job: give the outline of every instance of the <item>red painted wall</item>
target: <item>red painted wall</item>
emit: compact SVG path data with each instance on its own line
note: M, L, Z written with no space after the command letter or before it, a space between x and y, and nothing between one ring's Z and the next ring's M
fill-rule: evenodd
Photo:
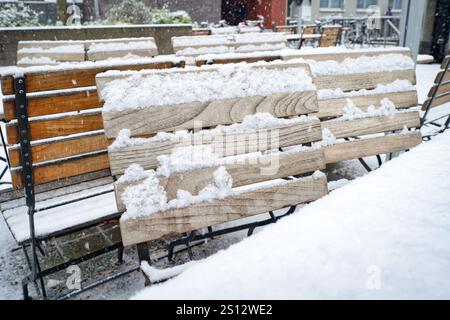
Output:
M222 5L223 17L221 17L231 21L232 17L228 19L223 15L226 15L226 12L233 13L233 7L239 3L245 3L247 7L247 20L256 20L258 15L264 16L265 22L265 28L271 28L273 24L278 25L285 25L286 21L286 0L223 0Z

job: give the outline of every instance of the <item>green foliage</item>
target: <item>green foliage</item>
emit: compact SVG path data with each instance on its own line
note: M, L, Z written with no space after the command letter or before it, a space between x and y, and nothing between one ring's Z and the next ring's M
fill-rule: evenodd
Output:
M42 12L37 12L20 2L16 4L7 4L2 7L0 11L0 27L8 27L31 26L35 26L39 25L39 17Z
M150 23L151 17L148 9L145 5L141 0L124 0L116 4L108 11L107 15L107 19L112 22L131 23L139 24Z
M120 23L143 24L151 23L158 24L175 24L184 23L191 24L193 19L184 11L178 11L172 12L166 8L156 9L151 9L144 4L142 0L124 0L113 6L107 13L107 20L111 23Z
M172 12L170 11L166 8L161 8L163 9L154 9L150 11L152 23L159 24L191 24L192 20L188 13L184 11L176 11Z

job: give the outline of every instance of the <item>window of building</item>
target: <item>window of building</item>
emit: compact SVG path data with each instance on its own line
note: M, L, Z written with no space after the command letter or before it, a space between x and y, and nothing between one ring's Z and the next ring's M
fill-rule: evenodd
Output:
M389 7L393 10L401 10L402 8L402 0L389 0Z
M357 8L360 9L366 9L370 6L374 5L378 5L378 0L357 0Z
M343 9L344 1L345 0L320 0L320 8L329 9Z

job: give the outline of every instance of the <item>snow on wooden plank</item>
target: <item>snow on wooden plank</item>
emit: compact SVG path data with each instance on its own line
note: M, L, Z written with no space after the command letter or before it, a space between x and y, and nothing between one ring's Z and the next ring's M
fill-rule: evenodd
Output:
M28 101L27 108L29 117L32 117L62 113L74 111L78 111L102 107L97 95L97 91L95 87L87 87L87 88L59 90L57 91L48 91L43 93L33 94L33 93L27 96ZM14 96L8 96L4 98L3 102L5 118L8 121L16 119L15 112L15 105Z
M33 172L34 182L36 185L58 180L63 180L68 178L109 168L108 155L104 152L95 152L97 153L83 155L63 160L46 163L42 163L39 165L34 166ZM14 189L23 188L22 173L20 168L11 169L11 178Z
M411 52L409 48L381 48L359 49L352 50L343 48L334 47L332 48L303 48L300 50L286 50L282 51L283 56L283 60L289 60L302 58L307 60L322 61L332 60L336 61L341 62L348 58L355 59L364 56L372 57L374 56L390 54L398 54L406 56L411 58Z
M229 65L225 66L221 65L205 65L199 68L191 66L187 66L183 68L175 68L164 70L118 71L114 70L101 73L96 76L96 84L99 97L103 101L105 98L103 93L111 82L122 79L123 80L134 77L139 77L143 79L154 77L160 78L160 82L161 90L169 90L167 84L170 81L177 85L177 91L176 95L173 94L169 95L179 99L186 99L179 94L180 90L178 86L179 78L184 79L197 73L203 73L198 77L203 77L207 80L211 80L209 75L221 72L221 70L231 69L260 68L271 70L284 70L290 68L297 68L303 70L299 70L299 80L308 80L304 77L312 75L308 63L300 62L291 62L275 61L271 62L259 61L248 66L243 65ZM227 98L233 97L234 92L221 91L217 92L223 95L228 95ZM214 87L206 82L198 85L198 87L202 87L206 86L210 89ZM128 80L123 84L128 86L131 82ZM173 85L170 90L174 90ZM161 101L166 99L157 99Z
M103 129L103 122L101 114L101 111L93 111L72 115L62 115L62 116L46 118L34 120L30 120L29 124L30 136L30 140L36 140L52 138L67 135L99 130ZM17 123L8 123L6 126L7 139L9 144L17 144L19 141L19 136Z
M415 131L410 133L394 134L387 136L363 139L329 145L324 147L325 160L327 164L342 161L355 159L383 154L408 150L418 145L422 142L422 137L419 131Z
M214 133L208 134L203 131L196 134L186 134L180 138L168 139L157 139L158 137L147 139L130 139L131 145L113 145L109 147L108 152L111 168L112 175L121 175L131 164L136 163L140 165L145 169L152 169L158 166L158 156L165 154L170 154L175 147L189 146L194 144L211 144L213 151L221 157L229 156L251 152L258 152L281 147L286 147L321 140L322 136L321 126L319 120L308 120L284 125L270 126L265 128L232 132L212 131ZM133 145L133 140L137 140L139 143ZM258 143L262 139L266 143Z
M60 190L66 190L64 194L71 193L70 191L72 187L76 189L75 185L86 183L89 183L94 180L99 179L106 177L111 177L110 171L111 170L107 169L102 170L89 173L58 180L38 185L35 185L35 193L38 199L42 193L47 193L45 194L52 193L60 194ZM2 190L0 194L0 203L2 204L11 200L24 199L24 189L19 189L10 188Z
M63 233L66 230L89 223L99 223L108 219L118 218L119 214L115 205L113 191L99 196L58 207L43 211L39 211L34 214L36 237L39 238ZM15 239L19 244L30 240L28 214L25 206L3 212L12 233ZM101 191L110 187L99 187L87 191L92 192ZM86 192L80 191L74 196L83 196ZM54 200L64 201L66 196Z
M22 52L20 50L17 54L17 58L19 62L27 59L35 59L46 58L54 61L61 62L81 62L85 60L85 54L84 50L79 52L48 52L44 51L28 52Z
M321 122L323 129L327 129L337 138L355 137L372 134L398 130L402 130L405 126L408 128L415 128L420 126L420 117L419 112L400 112L391 115L366 117L364 118L349 120L332 120Z
M414 107L418 106L418 98L417 91L407 91L403 92L397 92L387 93L371 94L359 96L355 96L346 98L320 99L318 100L319 108L319 112L314 115L320 118L333 117L344 115L344 108L347 103L347 99L350 99L355 105L357 107L363 111L367 111L369 106L378 104L382 99L386 98L393 102L393 103L397 109L402 109Z
M34 164L60 159L97 151L105 151L111 142L107 139L102 131L98 132L88 133L81 135L62 137L59 139L52 139L49 141L39 141L36 143L32 143L31 150L32 160ZM10 161L11 168L21 166L20 148L18 144L8 148L8 150Z
M154 38L150 37L146 38L134 38L112 39L106 39L90 41L86 41L87 59L93 61L103 60L113 58L125 57L129 55L144 57L152 57L158 55L158 50Z
M18 44L18 50L20 50L24 48L37 48L48 49L56 47L69 46L77 45L80 46L84 46L85 41L81 40L32 40L30 41L19 41Z
M151 240L182 233L262 213L298 204L310 202L328 194L326 176L318 178L304 178L261 189L252 190L209 202L194 204L184 208L170 210L132 219L121 219L120 223L123 244L127 246Z
M93 86L95 85L95 75L110 70L132 70L155 69L165 69L175 67L177 59L160 57L159 58L151 58L131 59L120 61L116 60L112 61L98 62L87 62L76 64L65 63L64 65L51 67L50 66L23 68L13 68L6 70L4 75L2 75L2 94L9 95L14 93L13 84L13 74L26 74L27 81L26 86L28 92L46 91L64 89ZM184 61L181 61L181 66L184 67Z
M328 75L316 76L312 79L318 90L319 89L342 89L343 91L347 91L365 89L371 89L375 88L380 84L389 84L399 79L404 80L408 80L411 84L416 84L416 76L414 68L407 70L402 70L378 72L364 73L341 74L337 75Z
M105 133L108 138L115 138L122 128L130 129L132 136L146 135L160 131L171 131L183 129L191 129L200 123L202 127L208 127L231 124L243 121L245 116L261 112L269 113L275 117L285 117L313 113L319 110L315 91L306 91L262 96L257 96L242 98L219 100L208 102L197 102L168 106L149 107L142 109L111 112L103 112L103 117Z
M319 149L313 149L305 151L277 153L273 155L261 156L248 159L244 158L223 165L232 178L232 186L237 187L256 183L315 171L325 169L325 163L323 151ZM159 183L165 190L169 200L176 198L178 189L185 190L196 196L202 189L212 182L213 173L217 170L218 166L211 166L187 171L171 173L169 177L161 175L158 176ZM118 210L123 213L126 209L122 199L122 195L125 189L129 186L141 183L144 179L139 179L132 182L125 182L117 181L114 186Z

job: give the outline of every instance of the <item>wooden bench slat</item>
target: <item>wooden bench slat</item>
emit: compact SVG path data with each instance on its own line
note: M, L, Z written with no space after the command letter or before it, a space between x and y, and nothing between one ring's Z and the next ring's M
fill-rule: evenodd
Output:
M56 93L51 91L41 95L29 96L28 99L28 116L32 117L84 110L102 107L98 97L96 88L93 87L88 89L64 92L58 92ZM14 97L9 96L3 101L5 118L8 121L16 119Z
M445 69L449 66L450 62L450 55L449 55L447 56L443 59L443 60L441 64L441 69Z
M254 114L258 112L266 112L271 114L275 117L286 117L311 113L318 111L316 91L307 91L282 94L276 94L269 96L258 96L232 99L220 100L209 102L198 102L162 107L158 106L135 110L130 110L115 112L103 112L103 117L105 133L108 138L115 138L122 128L129 128L132 136L146 135L160 131L171 131L183 129L191 129L200 123L202 127L210 127L220 125L224 125L242 122L245 116Z
M418 98L417 91L408 91L406 92L400 92L376 94L373 95L357 96L345 98L318 100L319 108L319 112L314 115L320 118L341 116L344 112L343 109L347 103L347 99L350 99L355 105L363 111L366 112L369 106L379 104L382 99L386 98L393 102L397 109L401 109L415 107L418 105Z
M371 117L351 120L335 121L332 120L321 122L323 128L330 130L336 138L356 137L366 135L391 131L400 130L405 126L409 128L415 128L420 126L420 117L419 112L406 112L402 113L397 113L391 116L385 116Z
M250 216L290 206L313 201L328 194L326 176L319 179L306 178L293 181L285 184L243 193L214 201L192 205L186 208L174 209L134 219L121 220L120 225L122 240L125 246L174 235Z
M233 183L233 187L237 187L256 183L315 171L325 169L325 164L323 150L314 150L291 153L282 153L268 157L264 157L263 160L259 159L257 163L253 163L246 161L239 163L225 164L224 166L232 178ZM209 167L180 173L172 173L169 177L159 176L158 179L161 185L165 189L168 199L174 199L178 189L185 190L196 196L199 191L212 182L212 178L214 171L219 167ZM126 188L131 185L135 185L143 181L137 181L132 183L115 183L115 192L117 205L119 212L124 212L126 209L122 199L122 195ZM269 167L274 164L274 171Z
M29 73L26 76L27 84L26 82L27 92L47 91L82 87L95 86L95 78L96 74L111 70L131 70L154 69L166 69L174 66L173 62L159 62L155 63L148 63L124 65L114 65L81 69L67 69L60 71L56 71ZM13 75L9 75L2 77L2 91L4 95L9 95L14 93L13 84ZM180 66L184 67L184 61Z
M444 94L436 97L432 100L430 98L425 101L423 105L422 110L426 110L427 108L431 108L439 106L443 104L448 103L450 102L450 92L448 92Z
M322 140L322 135L321 126L318 120L302 122L274 128L257 130L249 133L234 133L209 135L200 141L193 141L196 143L211 144L213 151L222 157L240 154L250 152L264 151L273 148L293 146L315 141ZM110 161L112 175L116 176L123 174L126 169L133 163L137 163L145 169L153 169L157 167L159 163L157 157L164 154L170 154L174 147L187 146L192 144L192 140L175 141L168 140L164 141L150 141L142 145L132 146L120 148L109 149L108 153ZM262 137L267 138L267 143L259 143L253 140L254 137Z
M52 141L33 144L31 148L31 152L33 164L54 160L62 159L86 153L104 150L105 151L111 142L106 138L103 132L88 134L81 136L63 138L59 140ZM12 168L21 166L20 148L18 145L8 148L9 157Z
M92 112L47 119L33 120L29 121L30 134L30 138L32 141L57 137L61 136L81 133L103 129L103 122L101 112ZM13 144L19 143L18 128L16 123L11 123L6 125L6 130L8 143Z
M419 131L406 134L398 134L372 138L367 139L363 139L340 143L324 147L324 151L326 163L334 163L342 161L351 160L375 155L384 154L406 150L408 150L418 145L422 142L422 137Z
M336 75L318 76L314 77L313 82L316 85L317 89L335 89L339 88L345 91L368 89L374 89L380 84L389 84L399 79L406 80L413 84L416 84L416 78L415 69L403 70L388 72L360 73Z
M434 82L437 84L438 83L442 80L442 82L445 82L450 81L450 70L446 70L448 71L441 71L437 74Z
M68 178L80 175L99 171L103 169L109 169L108 156L105 151L97 154L82 156L76 158L63 161L60 161L43 165L34 166L33 173L35 184L41 184L58 180L64 180ZM11 170L11 180L14 188L23 188L22 174L21 169Z
M450 92L450 82L445 82L447 83L443 83L440 85L435 84L430 90L428 94L428 97L432 97L434 95L438 96Z

